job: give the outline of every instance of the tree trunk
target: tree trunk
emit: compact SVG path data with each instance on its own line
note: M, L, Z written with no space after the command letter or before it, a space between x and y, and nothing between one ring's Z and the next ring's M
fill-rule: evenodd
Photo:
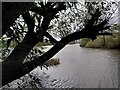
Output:
M39 42L36 37L36 35L35 37L32 33L32 35L29 36L31 37L24 37L26 38L22 41L24 42L19 43L15 48L11 54L7 57L5 61L2 62L2 85L4 85L12 81L13 80L17 79L18 78L19 78L24 75L23 72L24 72L23 68L24 70L23 63L22 65L24 58L25 60L25 58L29 53L32 48Z

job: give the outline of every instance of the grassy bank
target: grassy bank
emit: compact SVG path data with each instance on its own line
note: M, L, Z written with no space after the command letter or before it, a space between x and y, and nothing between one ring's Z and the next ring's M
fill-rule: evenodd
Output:
M110 49L117 48L117 49L120 48L120 33L114 33L114 34L110 36L111 35L107 36L104 36L106 38L102 38L104 37L102 36L97 36L97 39L96 39L92 41L92 40L87 38L81 39L80 44L81 47L92 48L110 48L108 49L112 48Z

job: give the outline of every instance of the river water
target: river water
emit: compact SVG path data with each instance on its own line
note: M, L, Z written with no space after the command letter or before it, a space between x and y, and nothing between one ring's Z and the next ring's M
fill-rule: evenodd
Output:
M118 88L118 69L119 63L118 65L118 60L120 56L120 50L110 49L105 49L81 48L78 43L73 45L68 45L62 49L59 53L58 53L52 58L58 58L60 59L60 63L58 66L50 67L48 70L44 68L43 67L42 72L39 66L33 71L34 73L39 79L41 83L41 86L45 88ZM52 46L47 46L47 49L51 47ZM29 81L28 79L25 80Z
M54 58L59 58L60 60L60 65L54 67L50 67L48 70L44 69L41 72L38 67L36 70L38 76L39 74L40 78L42 74L42 85L47 88L118 88L118 60L120 56L120 51L119 50L109 49L99 49L87 48L83 48L79 47L79 44L74 44L76 45L68 45L53 57Z

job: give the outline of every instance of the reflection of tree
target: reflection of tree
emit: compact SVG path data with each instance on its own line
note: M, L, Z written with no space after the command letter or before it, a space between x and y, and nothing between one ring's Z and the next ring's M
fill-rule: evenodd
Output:
M49 2L44 4L43 2L40 2L36 4L34 3L9 3L5 2L7 3L3 3L3 34L6 34L9 38L7 41L7 48L13 40L17 42L17 45L12 52L2 63L2 84L4 85L28 73L32 70L39 65L43 66L42 65L42 64L52 57L62 49L65 45L74 40L82 38L90 38L94 40L98 34L110 34L108 33L99 33L99 31L104 31L102 30L109 28L105 26L108 22L108 20L106 19L96 24L96 22L98 22L99 17L102 15L101 10L102 9L97 8L93 14L91 16L84 28L79 31L77 31L68 35L67 34L59 41L58 41L52 37L53 36L49 34L47 30L51 27L49 27L51 21L56 18L59 18L58 12L66 10L69 5L69 9L70 8L76 4L78 3L56 2ZM40 56L36 57L31 61L24 63L23 62L26 57L36 44L40 42L43 42L43 37L46 36L51 42L54 46L48 51ZM17 16L18 18L21 14L24 21L19 21L19 19L16 23ZM20 34L24 36L24 38L20 38ZM27 26L26 31L23 27ZM77 16L78 15L82 13L77 12ZM69 23L71 22L68 22L68 26L69 28ZM34 52L36 52L35 49Z

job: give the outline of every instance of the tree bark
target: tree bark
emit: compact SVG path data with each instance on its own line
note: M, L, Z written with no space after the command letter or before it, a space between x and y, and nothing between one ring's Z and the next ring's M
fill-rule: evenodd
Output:
M30 51L30 50L40 41L36 38L37 37L32 34L31 36L26 38L26 39L23 40L23 42L19 43L15 48L11 54L7 57L5 61L2 62L2 85L4 85L12 81L13 80L17 79L17 78L21 77L23 70L24 69L22 65L23 61L27 55L28 55Z

